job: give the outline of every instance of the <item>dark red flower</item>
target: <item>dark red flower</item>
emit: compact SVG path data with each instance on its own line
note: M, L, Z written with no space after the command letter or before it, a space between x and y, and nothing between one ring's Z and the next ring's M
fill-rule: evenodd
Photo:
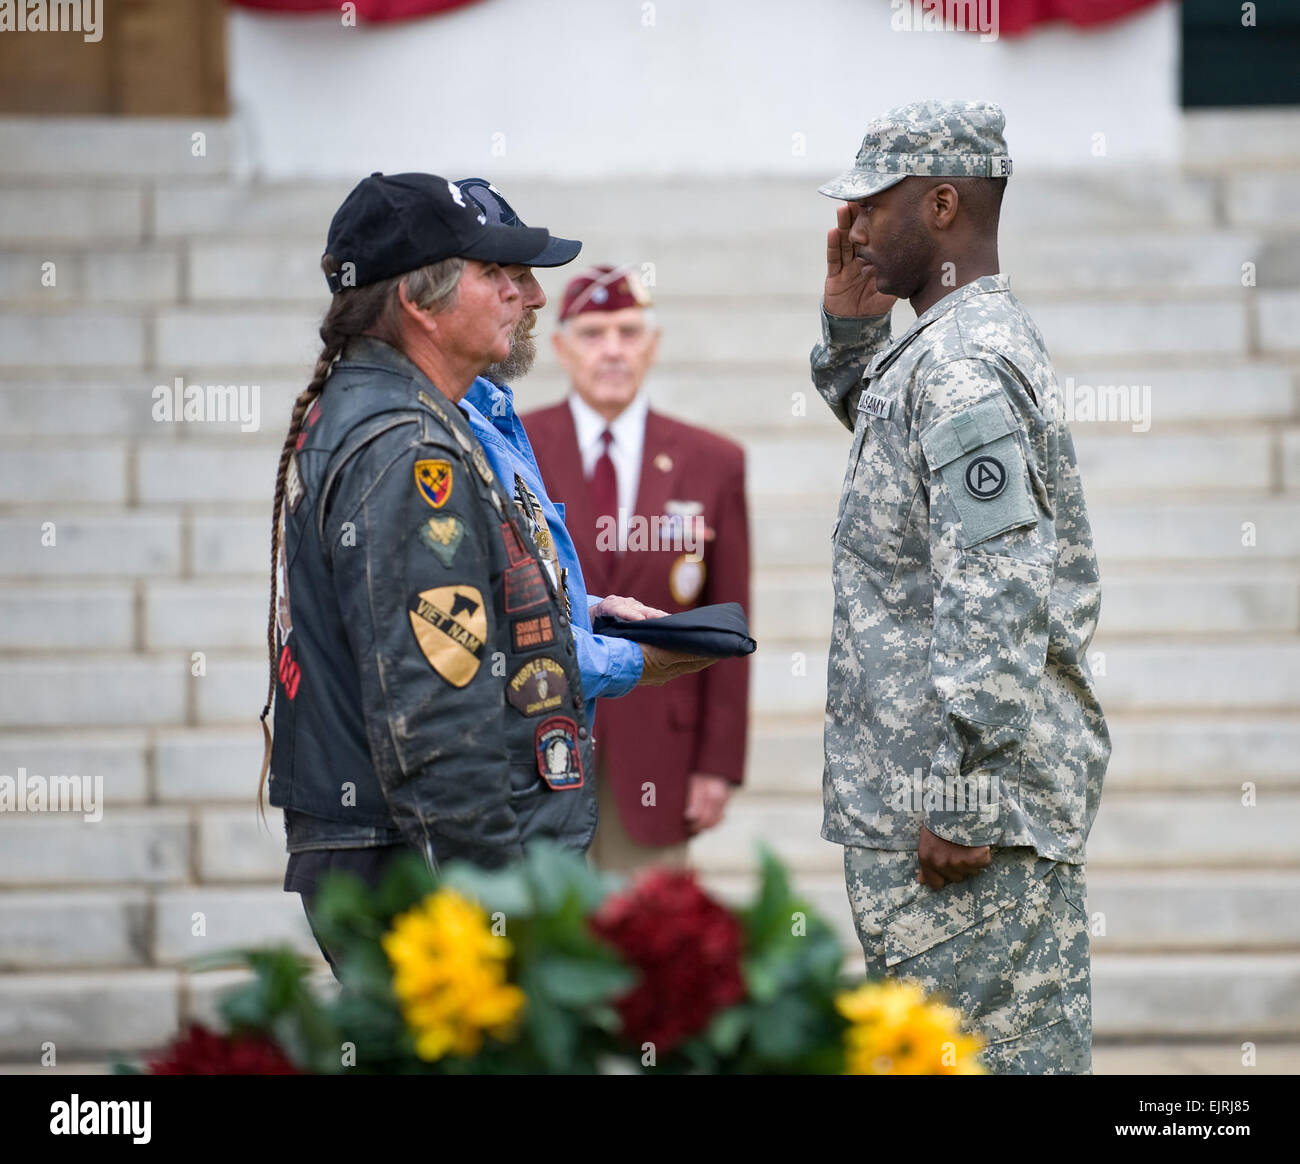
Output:
M280 1075L301 1073L274 1042L262 1035L230 1037L210 1031L198 1024L190 1024L183 1037L172 1042L158 1057L147 1063L148 1074L157 1075Z
M609 898L591 920L594 933L615 946L641 975L641 982L617 1003L626 1037L636 1044L653 1043L658 1054L667 1054L684 1040L704 1029L717 1011L739 1001L745 995L740 966L742 927L728 910L701 890L691 872L659 870L647 874L627 893Z

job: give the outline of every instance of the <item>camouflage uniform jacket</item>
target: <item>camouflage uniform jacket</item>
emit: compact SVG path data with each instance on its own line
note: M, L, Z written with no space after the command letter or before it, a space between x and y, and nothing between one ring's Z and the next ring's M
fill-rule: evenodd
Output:
M902 336L892 340L889 315L861 320L823 315L823 342L812 350L813 383L854 437L833 538L835 603L825 731L824 838L841 844L894 850L916 848L922 823L938 836L962 845L1032 846L1042 857L1082 864L1111 743L1085 655L1101 606L1098 570L1071 436L1057 413L1057 385L1041 335L1000 274L964 285L932 306Z

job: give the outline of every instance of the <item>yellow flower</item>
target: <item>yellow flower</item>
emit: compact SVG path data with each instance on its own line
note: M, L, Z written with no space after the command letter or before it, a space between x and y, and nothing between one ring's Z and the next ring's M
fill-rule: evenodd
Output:
M393 989L401 1005L404 1019L416 1036L416 1054L430 1062L449 1054L469 1056L481 1049L485 1033L501 1039L510 1037L525 1003L524 992L506 982L507 962L513 951L510 941L491 932L485 912L475 903L446 888L428 895L422 902L397 918L380 942L394 969Z
M836 997L836 1007L851 1024L845 1032L845 1074L984 1074L984 1070L976 1057L983 1040L961 1032L961 1016L955 1009L927 999L918 982L890 980L866 983Z

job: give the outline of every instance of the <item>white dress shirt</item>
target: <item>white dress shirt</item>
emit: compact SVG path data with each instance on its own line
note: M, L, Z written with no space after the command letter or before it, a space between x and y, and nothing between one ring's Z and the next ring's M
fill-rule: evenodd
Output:
M627 522L635 507L640 478L645 432L645 421L649 406L648 394L642 389L622 412L609 423L574 392L567 397L572 416L585 479L589 482L603 448L601 436L607 426L611 432L609 453L617 474L620 536L626 538Z

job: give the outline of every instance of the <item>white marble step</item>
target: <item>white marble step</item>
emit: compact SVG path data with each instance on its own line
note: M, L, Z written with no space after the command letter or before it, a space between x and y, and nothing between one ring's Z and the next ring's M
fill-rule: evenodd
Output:
M205 725L239 722L263 704L266 660L255 650L234 652L193 643L150 654L105 653L83 657L0 657L0 729L55 727L70 720L87 727L196 724ZM1292 710L1300 705L1300 646L1292 641L1243 645L1174 643L1156 646L1098 637L1090 654L1100 699L1109 713L1190 711L1196 709L1244 712ZM752 674L753 710L758 715L813 716L824 707L827 655L824 637L778 642L756 654Z
M1089 518L1104 580L1111 563L1167 563L1190 569L1195 563L1216 561L1240 566L1259 560L1287 561L1300 557L1300 499L1288 496L1190 500L1171 497L1154 500L1138 497L1126 499L1113 495L1089 504ZM837 491L818 503L806 498L769 498L757 520L751 503L751 526L755 560L762 566L829 570Z
M22 250L18 239L0 253L0 302L44 306L64 302L169 303L180 297L195 304L261 303L323 307L330 297L320 266L320 243L308 238L235 239L148 241L126 250L118 240L54 239ZM1218 291L1240 288L1244 277L1266 287L1294 286L1300 275L1294 254L1253 233L1217 230L1173 234L1149 228L1135 231L1116 230L1084 239L1041 232L1005 234L1000 246L1000 265L1017 293L1053 297L1106 290L1125 297L1142 292ZM809 300L818 296L825 274L824 233L811 229L804 238L791 235L775 246L750 237L722 235L705 248L695 240L659 235L611 234L584 238L584 258L635 265L659 305L724 298ZM539 280L555 306L571 269L539 270Z
M268 590L267 580L148 580L125 582L13 584L0 591L0 651L45 652L188 648L208 650L257 649L264 643ZM1300 586L1293 575L1262 563L1260 569L1181 576L1112 577L1105 585L1102 627L1107 637L1193 634L1199 636L1269 632L1284 635L1300 632ZM756 637L768 647L789 641L797 647L819 640L830 641L833 600L830 576L806 572L795 575L760 571L754 582L749 624Z
M40 310L29 305L5 312L0 330L0 368L23 369L55 366L134 369L157 366L166 381L192 367L226 368L226 377L272 364L310 369L320 346L316 332L326 303L323 298L312 306L273 302L254 308L244 302L210 306L162 306L145 314L122 306L55 304ZM1164 358L1192 358L1215 361L1247 358L1251 313L1259 310L1258 346L1265 356L1293 351L1296 292L1241 287L1127 301L1094 292L1060 300L1027 294L1026 302L1056 361L1149 361ZM800 370L819 335L816 285L799 301L716 299L694 302L668 301L657 307L663 361L761 367L779 364ZM83 342L87 333L97 337L94 345Z
M1150 870L1135 874L1089 868L1087 873L1089 926L1092 954L1098 959L1121 954L1214 952L1225 953L1292 951L1300 949L1300 870L1195 872ZM841 869L833 873L803 875L794 879L795 890L836 930L847 949L857 950L858 944ZM749 878L732 874L710 874L703 880L710 891L734 906L751 902L756 889Z
M46 500L20 513L0 514L0 577L8 579L147 577L261 578L268 569L270 497L246 503L204 498L178 510L159 506L130 510L96 509L88 496L70 507L69 499ZM1244 498L1235 502L1167 502L1122 504L1109 499L1089 509L1106 592L1113 567L1194 570L1239 569L1247 573L1300 558L1300 501L1287 498ZM759 513L750 505L753 560L756 570L795 570L829 573L835 496L818 500L770 498ZM54 545L41 544L46 522L53 522Z
M225 119L186 117L144 117L114 118L69 116L41 117L8 115L0 119L0 156L5 157L5 181L12 184L16 179L34 182L47 181L68 184L100 179L129 181L142 185L161 179L210 180L229 176L233 143L231 122Z
M1300 860L1294 840L1300 827L1300 798L1292 792L1257 793L1257 804L1243 807L1240 792L1226 791L1181 797L1134 794L1105 796L1087 846L1090 869L1175 868L1218 869L1295 867ZM735 799L722 826L693 843L693 859L708 873L747 871L756 867L757 846L765 842L800 873L831 873L842 870L841 848L820 838L822 805L808 798L745 796Z
M200 881L243 884L273 881L284 873L284 839L278 811L270 810L264 825L254 804L258 768L230 771L230 787L244 791L243 803L135 807L103 806L101 819L88 821L76 812L6 813L0 821L0 886L13 888L103 886L124 883L180 885L196 872ZM1130 793L1105 795L1089 843L1089 864L1095 869L1292 869L1298 864L1294 838L1300 826L1300 797L1293 791L1255 790L1253 805L1242 805L1243 793L1229 790L1183 795ZM831 873L840 868L841 850L820 837L822 814L820 800L807 795L773 797L746 792L735 797L723 826L697 840L692 851L699 866L712 874L753 870L758 844L769 844L800 873Z
M252 715L224 727L72 729L61 725L42 732L20 729L0 733L0 773L16 778L19 769L46 777L72 775L99 782L107 812L145 805L174 806L220 804L237 807L249 804L262 760L262 738ZM1300 718L1246 714L1229 719L1186 714L1169 718L1111 715L1107 718L1114 748L1105 783L1105 799L1133 792L1178 800L1191 793L1208 792L1240 798L1243 783L1253 785L1258 798L1300 791ZM823 763L821 715L798 720L756 716L749 738L745 798L793 799L814 805L820 801Z
M166 888L43 889L0 892L0 973L183 965L192 959L224 949L285 942L307 955L319 955L298 897L273 884L253 886L191 885ZM1292 950L1300 946L1300 872L1289 870L1208 873L1149 871L1134 875L1093 869L1089 871L1087 904L1094 957L1119 953ZM847 948L857 947L841 873L798 877L796 887L822 916L835 926ZM751 901L755 887L746 876L712 874L704 881L711 892L736 905Z
M0 429L8 438L125 437L153 443L223 440L280 445L295 398L305 388L310 370L267 367L229 376L230 368L189 369L168 376L157 368L83 373L50 368L0 373ZM1292 375L1283 364L1243 362L1203 368L1063 366L1059 371L1062 400L1070 402L1068 418L1077 443L1104 436L1149 438L1211 427L1238 432L1262 431L1262 425L1294 424ZM744 440L815 436L834 441L842 465L850 437L815 393L805 370L797 367L746 373L678 363L659 363L646 384L654 408L673 417ZM178 374L185 390L257 384L257 426L252 432L237 410L214 411L201 421L155 420L160 387L173 396ZM558 402L568 387L545 352L535 372L514 387L518 407L525 412Z
M1239 567L1231 572L1208 570L1194 574L1159 574L1137 577L1110 575L1103 584L1102 624L1108 637L1193 634L1198 636L1271 631L1283 635L1300 633L1300 584L1293 573L1261 562L1257 568ZM830 640L834 595L829 574L774 572L760 573L754 583L750 623L756 637L765 642L784 638Z
M1179 797L1190 791L1207 790L1239 794L1243 783L1253 783L1259 789L1300 791L1300 716L1271 716L1240 712L1228 718L1189 714L1160 717L1108 713L1107 721L1112 741L1112 756L1106 773L1105 796L1120 792L1163 792ZM815 713L801 720L761 717L752 724L747 763L747 786L752 793L769 796L821 797L823 769L823 717ZM201 737L212 741L209 746L217 748L219 737Z
M1268 1041L1300 1034L1300 954L1097 955L1093 960L1094 1030L1097 1037L1215 1037L1235 1040L1243 1054L1248 1043L1266 1058ZM167 968L105 972L48 972L0 975L0 1055L12 1065L36 1064L51 1041L62 1060L105 1058L142 1053L163 1044L178 1032L183 1021L212 1021L219 993L247 976L237 971L192 974ZM327 990L326 970L316 980Z
M1176 643L1165 645L1139 644L1098 636L1089 654L1100 700L1109 713L1144 711L1177 712L1197 708L1236 712L1293 709L1300 705L1300 645L1291 637L1280 642L1243 645ZM817 637L802 644L780 643L756 655L752 676L752 696L757 713L789 715L814 714L824 705L827 658L826 639Z
M132 445L126 440L81 440L75 445L48 437L38 441L0 440L0 497L15 506L41 506L83 496L96 505L268 502L280 453L279 440L175 440ZM1077 440L1079 466L1090 503L1099 506L1114 502L1137 504L1158 500L1240 500L1239 526L1270 491L1300 489L1299 427L1289 439L1283 456L1281 434L1261 428L1237 433L1186 432L1167 435L1088 435ZM827 541L845 476L849 433L801 428L788 435L747 437L746 485L752 514L768 523L788 520L780 511L793 498L820 498L827 516Z

